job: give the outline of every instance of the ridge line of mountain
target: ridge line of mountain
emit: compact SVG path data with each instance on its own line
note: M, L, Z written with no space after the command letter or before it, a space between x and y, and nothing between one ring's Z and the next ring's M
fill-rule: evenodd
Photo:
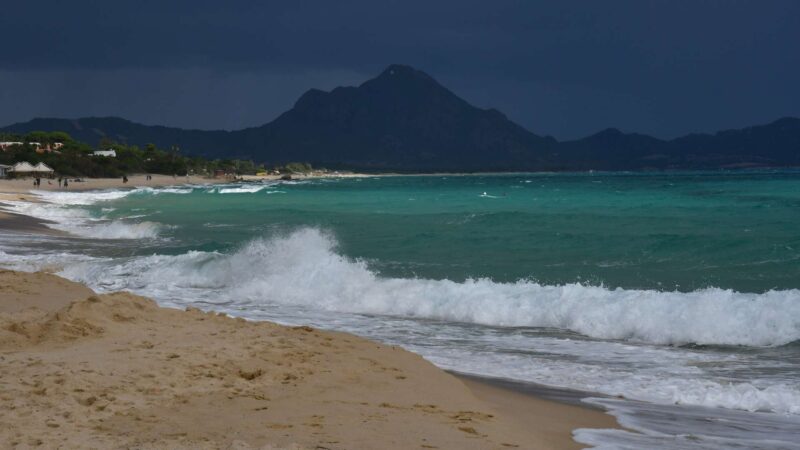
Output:
M88 117L76 119L38 118L4 127L0 131L23 133L38 130L67 132L77 139L96 145L104 138L128 144L144 145L151 142L161 147L178 146L188 154L216 158L237 158L279 164L294 161L304 161L333 168L350 168L363 170L440 171L569 170L636 170L703 169L770 166L781 167L800 167L800 118L785 117L766 124L709 133L694 133L667 140L609 128L580 139L559 141L552 137L537 135L510 120L500 110L475 108L427 74L408 66L394 64L387 67L381 74L356 86L338 87L330 91L309 88L292 107L272 121L262 125L238 130L204 130L140 124L120 117Z
M62 121L72 122L89 121L120 121L136 126L175 130L189 132L234 133L262 127L270 123L240 128L231 130L223 129L186 128L178 126L160 125L161 124L150 125L120 116L108 115L110 116L86 116L74 118L69 118L50 116L35 117L27 121L13 123L0 128L0 131L9 132L16 128L24 126L31 122ZM558 143L570 143L585 140L599 135L610 134L629 136L639 136L666 143L697 136L713 136L725 133L743 131L754 128L774 125L784 122L800 121L800 117L784 116L769 122L738 128L727 128L712 132L692 132L672 138L661 138L637 132L626 132L614 127L605 128L581 138L564 139L560 140L549 135L542 136L546 138L551 138ZM487 108L486 111L498 111L494 108ZM35 131L59 131L57 130L40 130Z

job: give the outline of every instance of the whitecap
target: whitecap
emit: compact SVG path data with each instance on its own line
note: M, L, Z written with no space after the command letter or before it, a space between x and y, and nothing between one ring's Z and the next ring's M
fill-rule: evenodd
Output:
M689 292L624 289L579 284L547 285L525 280L502 284L485 278L457 282L448 280L384 278L371 271L364 261L350 259L337 253L335 239L329 234L314 228L303 228L288 235L251 241L233 254L219 255L192 253L202 264L188 257L157 256L153 261L144 259L138 277L154 277L148 282L192 286L192 280L210 280L211 285L227 287L236 296L250 300L310 305L332 311L432 319L504 327L547 327L571 330L590 337L672 345L695 344L712 345L777 346L800 340L800 290L769 291L764 293L742 293L727 289L709 288Z

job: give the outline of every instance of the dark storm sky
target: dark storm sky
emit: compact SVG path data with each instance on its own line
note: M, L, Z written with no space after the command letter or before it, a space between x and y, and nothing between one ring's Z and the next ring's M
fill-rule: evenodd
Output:
M800 0L733 1L469 1L236 1L9 1L0 7L0 125L42 116L77 117L92 115L116 115L144 123L210 129L233 129L265 123L290 107L305 90L357 84L378 74L388 63L410 64L430 74L456 93L480 107L495 107L531 131L563 139L581 137L610 126L664 137L765 123L786 115L800 116Z

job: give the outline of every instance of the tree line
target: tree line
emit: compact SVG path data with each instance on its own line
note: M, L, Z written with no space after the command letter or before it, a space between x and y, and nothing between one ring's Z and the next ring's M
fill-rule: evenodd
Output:
M310 172L312 168L308 163L290 163L270 170L263 164L257 164L250 160L224 159L209 160L201 157L194 157L182 154L178 147L163 149L149 143L143 147L123 144L107 139L100 140L99 150L115 150L116 157L96 156L92 154L96 149L85 143L72 139L68 133L58 131L52 132L37 131L22 135L0 133L0 142L21 142L22 144L11 146L0 152L0 164L12 165L18 162L26 161L34 165L42 162L53 168L56 173L63 176L78 176L100 178L113 178L135 173L143 173L173 175L213 175L219 171L229 174L240 175L251 175L271 171L286 173ZM60 144L59 149L47 151L38 150L39 146L53 149L54 144Z

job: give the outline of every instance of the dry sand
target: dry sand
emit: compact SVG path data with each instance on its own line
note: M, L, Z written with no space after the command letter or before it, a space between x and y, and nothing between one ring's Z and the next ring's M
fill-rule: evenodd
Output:
M15 448L228 448L395 449L434 448L447 449L580 448L571 438L571 430L580 427L614 427L614 419L600 412L543 400L470 381L466 384L410 352L343 333L327 332L306 327L292 328L265 322L250 322L210 313L160 308L153 301L127 293L96 295L86 287L49 274L0 271L0 446Z
M229 182L229 180L209 178L197 176L182 176L152 175L152 180L147 180L145 175L130 175L128 183L123 183L121 178L82 178L82 182L75 182L73 178L69 178L68 188L59 187L57 179L51 179L41 178L41 187L34 188L32 178L20 179L6 179L0 180L0 201L2 201L2 195L10 196L21 194L30 194L30 190L63 191L80 191L119 188L152 187L159 187L188 184L204 184Z
M236 182L232 179L218 178L212 178L200 176L183 176L151 175L152 179L147 181L146 175L130 175L127 183L123 183L121 178L80 178L84 181L78 182L72 181L76 178L69 178L68 188L59 187L57 179L41 178L41 186L35 188L33 184L33 178L15 179L0 179L0 200L7 199L16 199L20 194L30 200L30 190L60 191L81 191L107 189L145 187L160 187L190 184L194 185L228 183ZM291 179L328 178L358 178L376 176L356 173L327 173L316 172L308 174L294 174ZM273 175L257 176L243 175L238 179L251 182L280 180L280 175Z

